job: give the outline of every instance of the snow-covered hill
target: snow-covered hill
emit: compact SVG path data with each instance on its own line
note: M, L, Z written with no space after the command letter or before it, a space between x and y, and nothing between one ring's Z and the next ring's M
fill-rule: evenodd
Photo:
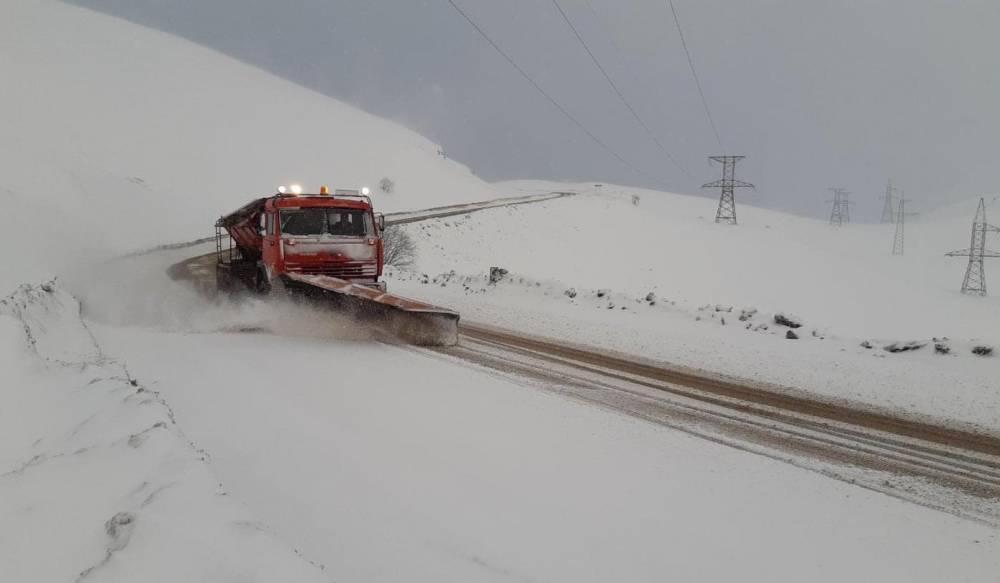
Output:
M958 292L968 260L944 257L946 251L966 247L978 199L921 214L906 225L905 255L891 255L895 225L854 224L838 228L819 221L740 204L738 227L714 224L715 200L607 185L524 182L496 185L506 191L577 191L579 195L535 205L505 208L405 226L418 242L418 260L412 271L398 270L391 285L404 293L453 306L470 319L617 350L705 370L947 422L976 424L978 429L1000 434L1000 393L996 392L1000 359L972 355L975 346L1000 347L1000 262L986 267L998 275L993 297L964 296ZM785 338L790 328L773 323L779 313L800 323L795 343ZM510 271L505 281L490 286L486 276L493 265ZM883 348L915 341L923 348L894 355ZM1000 223L1000 202L990 197L987 211ZM951 351L947 356L936 352L935 343ZM1000 236L990 242L1000 247Z
M211 235L213 218L281 185L296 181L316 189L321 183L337 187L375 186L385 176L396 182L394 194L377 196L377 204L386 212L491 198L493 189L459 164L441 157L435 144L409 130L178 38L51 0L11 0L4 3L0 25L0 165L0 202L8 219L0 234L0 244L9 254L0 273L0 290L6 292L22 281L43 279L81 260Z
M506 190L581 192L580 196L536 206L497 210L469 216L468 221L442 221L427 230L420 268L436 273L501 265L525 277L562 282L568 287L595 289L607 288L634 296L655 295L696 307L707 303L797 314L813 327L861 338L947 336L1000 340L1000 261L993 267L997 275L994 297L967 297L958 293L968 260L945 257L945 252L969 246L970 229L978 198L910 218L906 228L905 256L891 255L895 225L853 224L836 229L825 222L739 204L739 226L714 224L715 203L713 199L620 187L549 183L518 182L496 185ZM989 197L987 211L1000 223L1000 199ZM994 247L1000 246L1000 237L993 237Z

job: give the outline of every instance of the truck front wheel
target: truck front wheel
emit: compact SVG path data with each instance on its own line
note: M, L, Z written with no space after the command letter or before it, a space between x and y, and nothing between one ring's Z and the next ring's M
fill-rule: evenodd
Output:
M272 287L265 268L263 267L259 267L256 273L254 281L254 288L256 292L263 295L267 295L271 293Z

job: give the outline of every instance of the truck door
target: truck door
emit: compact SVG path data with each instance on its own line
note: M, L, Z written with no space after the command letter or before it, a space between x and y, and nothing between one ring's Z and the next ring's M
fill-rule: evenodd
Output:
M281 248L280 235L277 223L277 212L273 210L266 210L263 216L264 227L263 231L262 259L269 279L276 277L282 273L283 269L281 265Z

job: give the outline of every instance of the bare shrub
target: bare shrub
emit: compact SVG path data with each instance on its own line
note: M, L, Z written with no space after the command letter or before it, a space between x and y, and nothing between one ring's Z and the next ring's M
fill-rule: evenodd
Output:
M385 263L397 267L408 267L412 265L416 259L417 253L416 243L410 235L402 228L398 226L389 226L383 231L384 255Z
M387 177L385 177L380 180L379 185L380 190L384 193L389 194L394 191L395 185L393 181Z

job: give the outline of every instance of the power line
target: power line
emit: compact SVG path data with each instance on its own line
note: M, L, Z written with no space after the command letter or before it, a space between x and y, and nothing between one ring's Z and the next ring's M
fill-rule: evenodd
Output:
M626 60L623 56L623 50L615 38L615 34L602 25L602 18L593 4L592 0L584 0L589 9L592 14L597 25L607 37L615 53L616 58L629 74L629 76L636 85L641 84L633 71L628 68Z
M676 9L673 0L667 0L670 9L681 41L682 46L705 111L706 115L719 146L722 151L725 151L719 132L712 116L696 70L681 27Z
M691 177L690 173L675 160L639 115L620 90L585 41L557 0L552 0L553 4L591 59L613 90L635 119L657 146L675 166L683 172L687 176Z
M468 22L491 47L501 56L537 91L568 119L589 137L594 142L609 153L627 167L639 175L660 183L664 182L649 175L630 163L617 152L595 135L553 98L504 51L499 46L496 42L491 39L465 11L452 0L446 1Z

